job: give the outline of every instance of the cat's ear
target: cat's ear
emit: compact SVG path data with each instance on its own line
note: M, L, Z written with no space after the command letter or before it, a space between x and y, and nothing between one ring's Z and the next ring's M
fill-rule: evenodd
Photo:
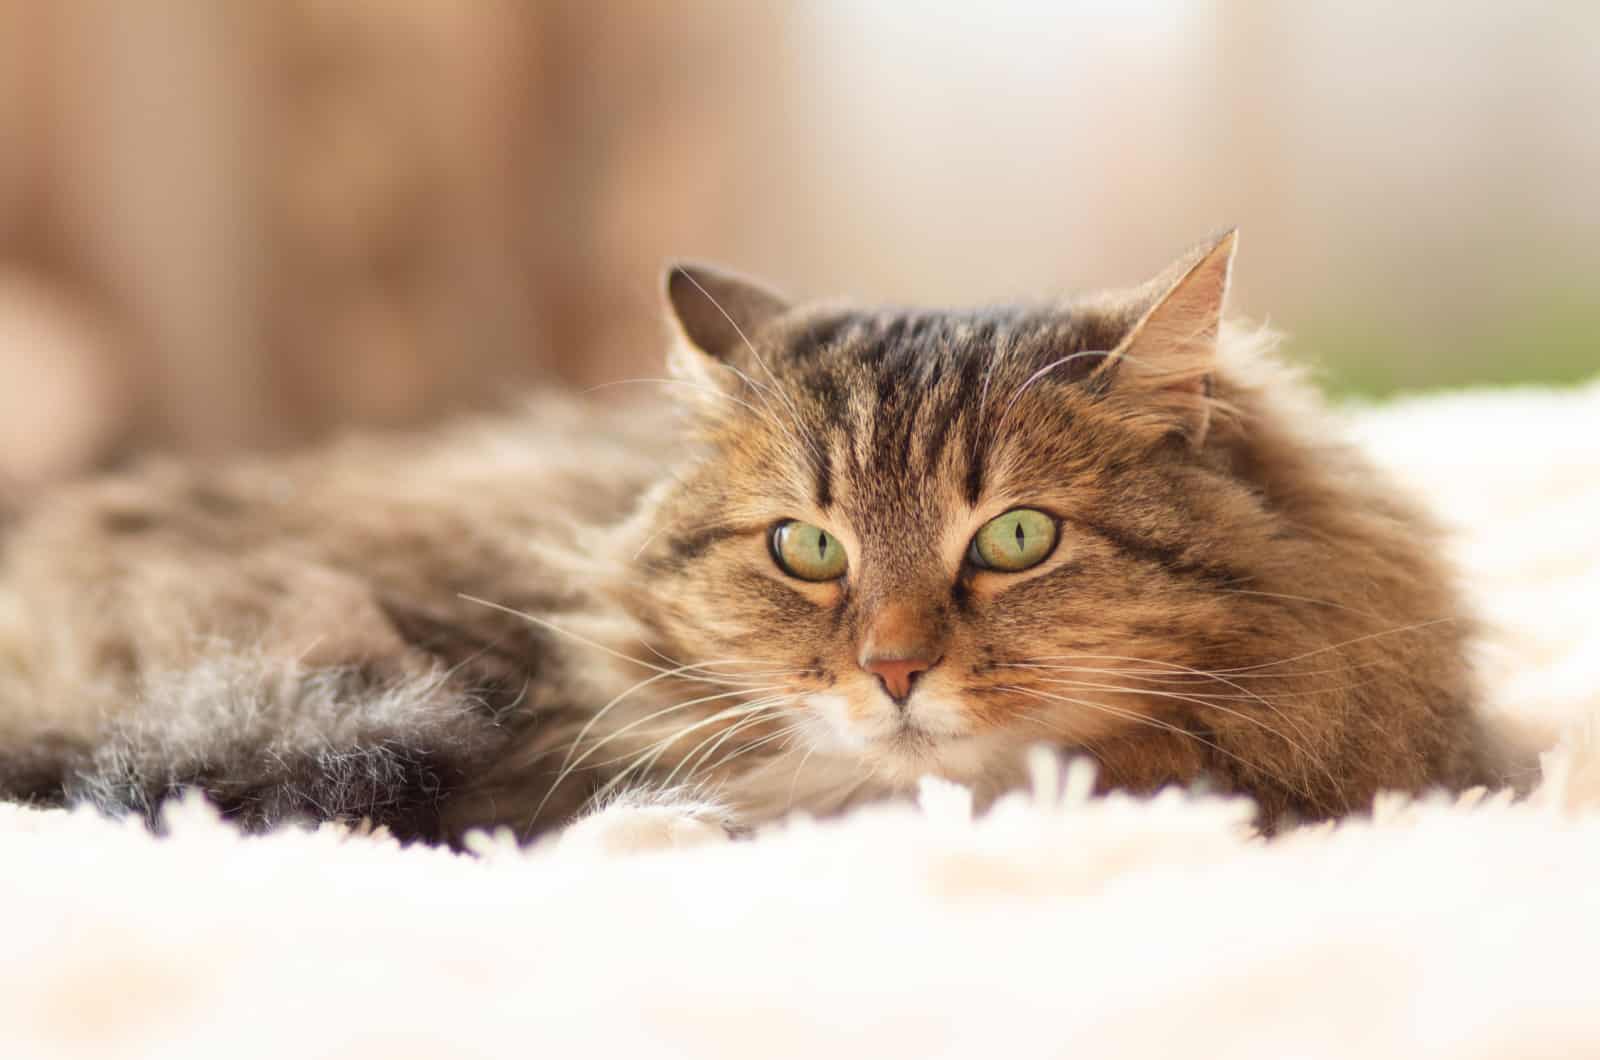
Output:
M1212 411L1211 382L1216 363L1218 338L1237 240L1234 229L1188 254L1154 281L1155 300L1090 379L1120 403L1129 417L1166 432L1177 431L1197 447L1204 439Z
M751 353L751 339L761 326L790 307L785 299L757 282L706 265L680 263L667 267L663 286L666 308L675 334L669 357L669 368L677 377L724 387L730 374L718 368L741 366Z

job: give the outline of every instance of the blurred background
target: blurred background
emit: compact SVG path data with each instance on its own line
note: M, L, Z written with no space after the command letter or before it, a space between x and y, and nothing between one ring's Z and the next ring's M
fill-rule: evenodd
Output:
M659 374L658 270L675 255L727 262L796 294L961 304L1140 281L1218 227L1242 226L1234 310L1278 326L1334 392L1375 395L1426 387L1589 378L1600 358L1600 4L1156 2L895 3L575 0L0 0L0 477L37 483L113 462L141 447L211 452L295 444L353 424L411 424L500 401L523 385L552 380L581 385Z

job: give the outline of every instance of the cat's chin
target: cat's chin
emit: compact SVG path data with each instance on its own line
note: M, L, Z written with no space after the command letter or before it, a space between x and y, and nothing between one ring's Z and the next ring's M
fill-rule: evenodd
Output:
M811 736L821 750L863 763L876 775L895 788L909 788L925 776L933 775L965 784L992 775L1006 754L1006 742L996 737L973 733L955 725L955 714L941 701L930 700L925 704L915 703L908 717L886 711L864 720L852 716L849 700L839 694L817 694L806 699L816 721Z
M992 741L969 733L940 727L938 719L919 720L887 715L864 721L851 717L847 702L841 695L810 696L810 704L819 716L812 738L825 750L862 763L895 788L906 788L929 774L960 782L974 780L989 772L997 749Z
M934 734L909 726L889 737L874 741L867 756L884 773L893 777L898 784L912 784L929 775L968 784L991 773L1001 752L992 741L966 734Z

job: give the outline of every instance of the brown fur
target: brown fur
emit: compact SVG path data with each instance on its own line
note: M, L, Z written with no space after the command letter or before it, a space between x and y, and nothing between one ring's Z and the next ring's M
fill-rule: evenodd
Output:
M256 823L292 816L378 816L405 833L437 836L500 823L528 835L630 785L689 785L750 822L799 806L818 813L905 789L925 772L953 777L989 796L1019 781L1025 748L1041 741L1096 757L1104 784L1144 791L1200 779L1256 798L1266 820L1330 817L1366 807L1379 789L1461 788L1496 780L1475 716L1464 619L1429 522L1338 440L1307 390L1251 337L1219 323L1233 250L1230 234L1139 290L1046 306L945 313L791 306L763 289L703 268L671 271L667 294L679 330L672 356L688 430L572 402L546 402L517 420L424 440L357 442L293 460L211 469L158 467L41 499L6 536L0 587L0 790L35 798L79 798L151 812L168 790L199 785ZM1047 511L1060 523L1056 548L1039 566L1012 575L972 568L963 556L984 521L1019 505ZM838 582L800 582L774 564L769 534L785 518L821 525L846 545L849 573ZM862 667L867 654L890 650L935 660L900 707ZM208 697L157 693L207 669Z

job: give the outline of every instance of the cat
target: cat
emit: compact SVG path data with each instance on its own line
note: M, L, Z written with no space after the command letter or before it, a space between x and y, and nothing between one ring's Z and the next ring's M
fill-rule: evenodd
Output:
M215 464L160 461L38 498L11 519L0 554L0 795L41 804L88 803L158 821L163 799L195 787L247 828L299 819L372 820L402 837L459 843L470 830L504 827L524 841L609 806L643 807L733 835L796 810L820 815L907 792L930 773L970 786L980 804L1023 782L1028 749L1041 744L1095 761L1099 786L1139 792L1198 782L1255 799L1262 828L1366 810L1375 793L1498 784L1501 767L1477 715L1467 648L1472 630L1429 520L1343 443L1309 387L1273 356L1268 337L1223 321L1237 236L1231 231L1196 248L1143 287L1049 303L946 312L793 304L760 284L702 265L670 267L664 286L672 337L661 407L613 407L547 395L513 417L474 422L424 437L353 439L297 456Z

